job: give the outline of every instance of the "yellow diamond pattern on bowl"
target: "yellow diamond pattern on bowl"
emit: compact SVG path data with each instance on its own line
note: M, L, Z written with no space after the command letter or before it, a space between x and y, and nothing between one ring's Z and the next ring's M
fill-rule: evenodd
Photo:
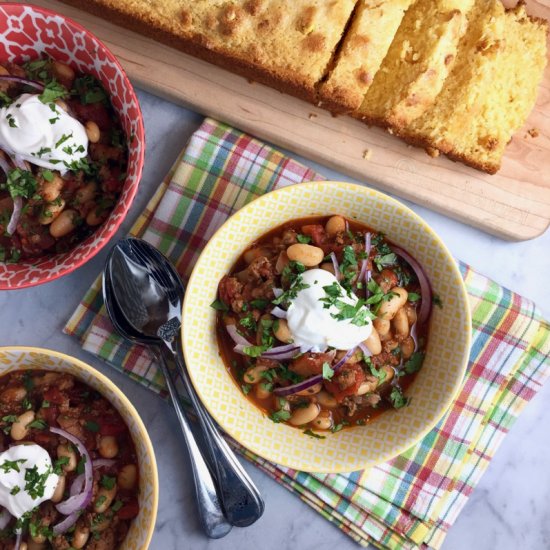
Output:
M390 197L363 186L336 182L319 182L290 186L260 197L233 215L212 238L197 263L188 286L184 308L183 340L187 364L194 384L203 402L222 427L233 437L252 451L271 461L305 471L333 472L358 470L382 462L412 446L432 428L448 407L460 385L468 358L471 324L467 298L462 279L453 258L431 228L414 213ZM288 220L313 215L328 215L336 213L357 219L386 234L389 239L412 253L424 267L434 286L434 290L444 301L444 308L434 308L426 361L409 392L413 402L408 408L385 413L371 425L327 434L326 439L318 440L305 436L302 431L283 424L275 424L247 399L229 375L219 355L215 333L215 311L208 306L215 298L219 281L228 271L247 245L274 227Z

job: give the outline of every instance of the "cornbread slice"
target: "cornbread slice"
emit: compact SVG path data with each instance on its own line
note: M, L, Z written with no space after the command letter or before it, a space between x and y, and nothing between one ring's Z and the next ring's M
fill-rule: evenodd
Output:
M410 141L437 149L452 158L489 173L498 171L505 148L515 131L522 126L534 105L546 62L546 37L548 29L546 21L528 17L524 2L505 12L498 0L479 0L472 13L470 27L460 46L456 62L443 90L432 108L410 126L403 134Z
M311 101L316 101L315 85L323 78L357 0L294 0L290 2L283 0L64 0L68 3L120 24L249 78Z
M357 6L352 22L349 27L337 59L327 79L321 86L319 92L319 99L323 107L335 112L350 112L358 109L380 66L388 50L406 11L414 0L361 0Z
M432 104L443 85L456 56L459 41L465 30L467 21L466 15L473 4L473 0L418 0L407 12L384 61L355 116L373 124L398 128L404 127L420 115Z

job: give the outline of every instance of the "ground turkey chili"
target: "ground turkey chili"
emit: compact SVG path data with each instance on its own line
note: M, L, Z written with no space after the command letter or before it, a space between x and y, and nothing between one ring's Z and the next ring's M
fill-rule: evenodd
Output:
M424 361L433 296L429 281L421 266L410 254L388 241L385 236L356 221L337 215L293 220L274 229L249 246L230 271L219 283L218 298L211 306L218 310L217 333L220 350L229 371L244 393L275 422L285 422L302 429L311 437L326 437L313 431L335 432L349 426L364 425L389 408L402 408L410 402L404 393Z
M90 75L75 72L70 66L48 58L35 60L19 65L11 63L0 64L0 262L12 263L50 253L65 252L91 234L106 218L116 203L126 176L127 162L126 138L107 94L100 82Z
M69 374L34 370L12 372L0 378L0 550L17 548L111 550L119 548L139 510L138 502L139 472L135 448L128 429L120 415L106 399L93 389Z

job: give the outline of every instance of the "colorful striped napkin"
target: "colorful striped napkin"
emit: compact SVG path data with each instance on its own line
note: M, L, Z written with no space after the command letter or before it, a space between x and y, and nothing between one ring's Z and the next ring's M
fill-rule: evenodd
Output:
M473 341L468 372L461 392L452 407L435 429L413 448L379 467L347 474L307 474L269 463L232 442L241 453L364 546L370 543L377 547L395 549L440 548L445 537L514 421L550 374L550 326L541 317L532 303L461 264L461 270L470 296L473 319ZM133 228L132 234L145 238L170 258L184 277L188 277L203 246L229 215L257 196L278 187L324 178L269 146L241 132L207 118L189 143ZM114 332L103 309L99 277L65 327L65 331L78 337L84 348L157 393L165 395L163 378L145 349L124 343Z

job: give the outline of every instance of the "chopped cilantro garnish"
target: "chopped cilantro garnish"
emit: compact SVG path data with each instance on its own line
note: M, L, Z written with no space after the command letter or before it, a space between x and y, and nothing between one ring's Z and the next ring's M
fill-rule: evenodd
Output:
M386 254L380 255L376 255L373 259L374 262L379 271L382 271L383 268L397 264L397 256L391 252Z
M113 504L110 509L114 512L118 512L123 506L123 502L122 501L117 499Z
M6 183L4 184L0 184L0 188L7 188L12 198L15 198L19 196L28 199L34 196L37 189L37 181L32 172L18 168L9 170Z
M388 375L384 369L376 369L370 362L369 366L371 374L377 378L378 380L378 385L382 384Z
M250 306L255 309L263 309L269 304L269 300L258 298L260 299L255 299L250 302Z
M9 113L6 117L7 120L10 127L13 128L17 128L18 126L15 119L11 113Z
M324 362L322 366L322 373L323 379L327 380L331 380L334 374L334 370L333 370L328 362Z
M261 345L254 345L250 346L247 346L243 348L243 353L251 357L258 357L263 353L268 350L271 346Z
M269 414L269 418L275 423L280 423L280 422L288 420L290 418L291 414L289 411L285 410L281 410L277 411L273 411Z
M28 424L27 423L27 427L42 430L48 427L48 425L45 421L40 419L35 419L37 420L34 420Z
M421 296L420 294L413 292L409 292L408 295L408 301L413 302L417 302L419 299L420 301Z
M242 390L245 395L248 395L251 390L251 385L249 384L244 384L240 386Z
M253 313L248 313L247 315L239 320L239 324L245 328L255 332L256 329L256 322L252 314Z
M63 471L63 466L67 465L69 462L69 457L65 456L62 456L55 461L53 465L53 470L57 475L61 475Z
M226 312L229 311L229 307L219 299L215 299L210 305L213 309Z
M19 486L15 486L11 489L10 494L15 496L16 495L20 492L21 488Z
M22 464L26 462L26 459L18 459L14 461L6 460L1 464L0 465L0 469L7 473L13 470L13 471L20 472L19 464Z
M10 105L13 101L13 99L8 96L5 92L1 91L0 92L0 106L2 106L2 107Z
M404 364L404 370L407 374L411 374L417 372L421 369L425 356L424 352L414 352L408 361Z
M305 235L301 234L297 234L296 237L296 238L299 243L306 244L310 243L312 239L311 238L310 236Z
M331 428L331 432L335 433L343 429L343 427L349 425L349 422L345 420L342 420L341 423L333 425Z
M43 496L47 480L51 472L49 468L43 473L39 473L38 469L35 465L34 467L26 469L24 478L26 482L24 489L34 500Z
M95 433L99 432L100 428L99 424L96 422L92 420L89 420L85 422L85 428L90 431Z
M394 408L398 409L407 406L410 402L410 398L405 397L402 392L401 388L398 386L394 386L390 394L389 398L391 403Z
M42 93L38 96L41 102L45 104L50 104L54 103L58 99L65 98L68 94L66 88L56 81L52 80L46 84L44 89Z
M100 82L91 75L87 75L76 79L75 78L74 85L75 91L79 96L82 103L85 104L97 103L106 101L108 97Z
M108 490L109 490L113 489L116 483L116 478L111 476L103 475L101 478L100 482L101 486Z

